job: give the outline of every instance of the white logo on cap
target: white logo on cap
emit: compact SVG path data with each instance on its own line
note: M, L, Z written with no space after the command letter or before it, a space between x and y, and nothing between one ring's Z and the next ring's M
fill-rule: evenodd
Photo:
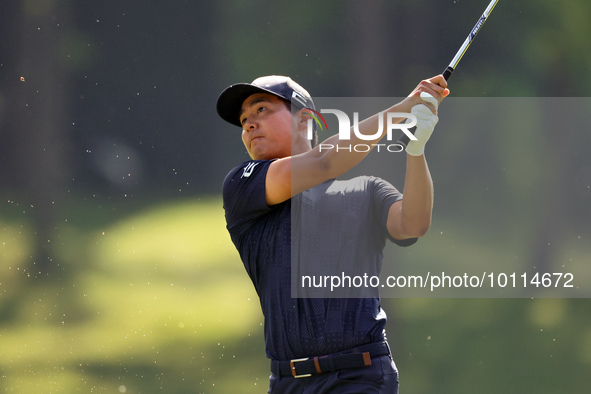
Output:
M306 98L300 93L294 90L292 94L292 101L295 100L300 103L302 107L305 107L307 102Z

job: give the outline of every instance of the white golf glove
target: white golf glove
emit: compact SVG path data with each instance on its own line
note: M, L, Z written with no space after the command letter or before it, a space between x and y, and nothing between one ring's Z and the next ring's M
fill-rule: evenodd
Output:
M411 109L411 113L416 116L417 120L416 129L414 135L418 140L411 140L408 142L406 150L407 154L414 156L419 156L423 154L425 146L431 135L439 119L437 115L434 115L426 105L422 104L418 104ZM429 93L421 92L420 96L422 100L432 104L437 110L438 106L438 101L431 95Z

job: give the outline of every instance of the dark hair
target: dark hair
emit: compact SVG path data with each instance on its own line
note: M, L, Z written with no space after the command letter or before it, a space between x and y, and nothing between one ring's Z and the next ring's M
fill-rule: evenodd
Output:
M311 141L311 147L314 148L317 144L318 146L318 137L317 126L314 122L313 125L313 137ZM289 100L282 99L287 109L290 111L292 110L292 104ZM298 107L296 106L296 108L300 108Z

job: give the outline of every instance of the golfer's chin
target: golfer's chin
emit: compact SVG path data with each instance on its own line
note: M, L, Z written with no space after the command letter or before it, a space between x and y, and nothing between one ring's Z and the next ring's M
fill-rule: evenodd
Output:
M289 152L286 156L280 152L276 150L267 149L267 147L260 144L256 146L251 146L251 148L247 150L250 156L254 160L270 160L279 158L289 156Z

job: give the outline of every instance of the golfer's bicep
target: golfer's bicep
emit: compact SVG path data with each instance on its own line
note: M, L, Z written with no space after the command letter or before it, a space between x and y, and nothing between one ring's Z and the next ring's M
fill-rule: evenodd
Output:
M392 238L399 240L410 238L404 234L404 229L402 217L402 199L392 204L388 212L387 222L386 224L388 232Z
M291 196L291 162L290 158L282 158L271 163L267 171L265 182L265 197L267 205L275 205L288 200Z

